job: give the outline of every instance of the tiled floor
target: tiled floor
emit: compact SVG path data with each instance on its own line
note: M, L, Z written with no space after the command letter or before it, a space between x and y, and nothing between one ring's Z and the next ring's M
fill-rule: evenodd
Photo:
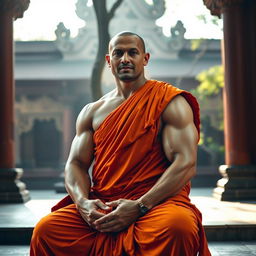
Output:
M210 250L212 254L212 256L252 256L256 255L256 241L252 242L210 242L209 245ZM28 256L29 254L29 246L0 246L0 255L3 256Z

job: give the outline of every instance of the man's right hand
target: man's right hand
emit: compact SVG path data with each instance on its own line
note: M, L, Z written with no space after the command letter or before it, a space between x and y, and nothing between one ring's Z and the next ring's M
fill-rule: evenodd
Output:
M110 211L111 209L112 208L104 204L101 200L97 199L95 200L83 199L78 203L77 204L77 208L81 215L83 219L87 222L89 226L93 227L95 229L94 221L106 215L106 213Z

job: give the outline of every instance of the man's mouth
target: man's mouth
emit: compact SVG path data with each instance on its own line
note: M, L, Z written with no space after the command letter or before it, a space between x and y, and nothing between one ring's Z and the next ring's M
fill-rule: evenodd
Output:
M123 66L125 65L121 65L119 68L119 71L124 70L129 70L133 69L133 66L128 65L130 66L127 65Z

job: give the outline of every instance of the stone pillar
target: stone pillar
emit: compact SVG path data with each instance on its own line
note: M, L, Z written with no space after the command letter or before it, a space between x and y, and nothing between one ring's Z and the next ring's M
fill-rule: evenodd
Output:
M0 118L1 122L0 129L0 203L5 203L24 202L29 200L29 194L24 183L19 180L22 175L23 170L15 167L15 157L14 134L14 103L15 95L14 91L13 60L13 20L22 16L24 11L28 8L29 0L2 0L0 3Z
M255 131L256 107L255 103L256 99L255 86L256 75L255 54L256 1L252 0L204 0L204 2L214 15L223 15L224 29L224 49L225 86L223 91L224 103L225 146L225 165L220 166L219 170L223 178L218 181L213 195L221 200L239 201L242 200L256 200L256 135Z

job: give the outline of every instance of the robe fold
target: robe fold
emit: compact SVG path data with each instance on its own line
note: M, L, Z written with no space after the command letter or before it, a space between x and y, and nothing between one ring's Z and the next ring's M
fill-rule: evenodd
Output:
M42 220L35 229L31 244L31 255L69 255L69 250L72 255L118 256L127 255L164 256L195 255L206 256L210 255L202 224L201 213L190 201L188 196L190 192L190 184L188 182L178 194L167 199L150 210L147 214L140 218L126 229L118 233L100 233L90 228L82 219L69 196L65 198L52 208L53 212ZM189 93L166 83L153 80L149 80L124 102L110 113L95 132L93 137L95 145L94 165L92 173L92 185L89 198L98 198L106 202L122 198L135 200L139 198L151 188L171 163L166 157L163 150L161 138L159 134L160 124L160 116L170 101L179 94L185 97L193 111L195 125L199 133L200 120L199 115L199 107L195 98ZM36 250L43 253L36 254Z

